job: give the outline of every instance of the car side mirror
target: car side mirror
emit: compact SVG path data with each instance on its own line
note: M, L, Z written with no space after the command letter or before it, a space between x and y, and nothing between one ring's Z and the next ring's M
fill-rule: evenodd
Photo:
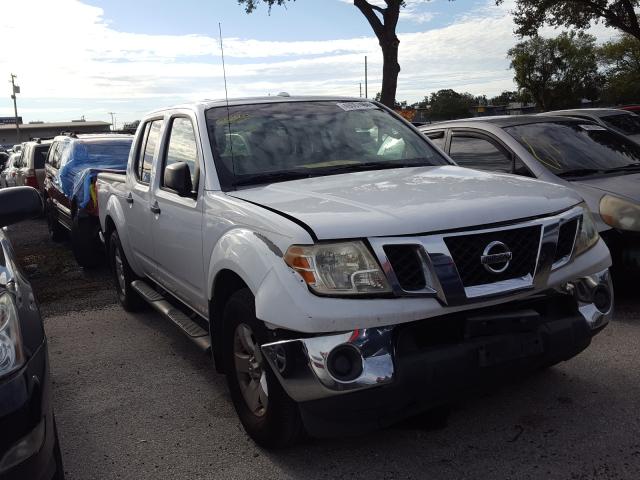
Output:
M164 186L174 191L181 196L191 196L193 189L190 170L188 164L184 162L179 162L166 166L164 172Z
M0 190L0 227L2 227L39 216L42 212L42 200L36 189L29 187L13 187Z

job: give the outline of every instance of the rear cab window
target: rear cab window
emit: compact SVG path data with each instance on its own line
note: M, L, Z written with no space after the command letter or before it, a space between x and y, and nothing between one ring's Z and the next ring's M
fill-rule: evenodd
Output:
M141 144L139 148L134 167L136 179L141 183L149 184L151 179L151 171L153 162L160 144L160 135L163 123L163 119L156 119L148 122L144 127L144 133Z

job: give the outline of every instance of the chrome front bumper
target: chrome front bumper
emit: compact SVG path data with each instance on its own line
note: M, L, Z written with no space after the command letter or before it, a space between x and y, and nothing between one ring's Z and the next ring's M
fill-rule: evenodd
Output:
M261 347L265 357L289 396L298 402L311 401L392 383L395 376L393 334L395 326L364 329L335 334L279 341L266 344ZM556 289L561 293L573 296L576 301L578 310L592 332L599 330L607 324L613 313L613 291L609 270L604 270L599 273L587 276L568 283ZM354 367L358 374L347 379L338 378L331 365L334 352L342 351L357 351L357 357L351 357L360 363Z

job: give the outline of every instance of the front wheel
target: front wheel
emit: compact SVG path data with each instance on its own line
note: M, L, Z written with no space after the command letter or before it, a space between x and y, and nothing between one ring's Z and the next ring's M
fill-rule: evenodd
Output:
M266 448L283 448L294 444L303 436L303 428L297 404L289 397L280 384L262 354L260 347L266 337L266 326L255 317L255 306L254 297L248 289L242 289L233 294L225 306L223 317L224 321L223 334L223 359L227 381L235 409L246 431L255 442Z
M146 303L137 293L130 284L138 278L129 265L123 251L117 231L114 230L111 234L108 247L109 251L109 259L118 298L123 308L127 311L133 312L142 310L146 307Z

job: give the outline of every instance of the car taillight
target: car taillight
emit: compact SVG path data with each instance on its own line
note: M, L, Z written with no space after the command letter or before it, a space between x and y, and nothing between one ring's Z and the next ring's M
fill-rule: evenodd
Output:
M38 188L38 184L36 175L34 170L32 169L31 169L27 171L27 174L25 180L25 185L28 186L35 188Z

